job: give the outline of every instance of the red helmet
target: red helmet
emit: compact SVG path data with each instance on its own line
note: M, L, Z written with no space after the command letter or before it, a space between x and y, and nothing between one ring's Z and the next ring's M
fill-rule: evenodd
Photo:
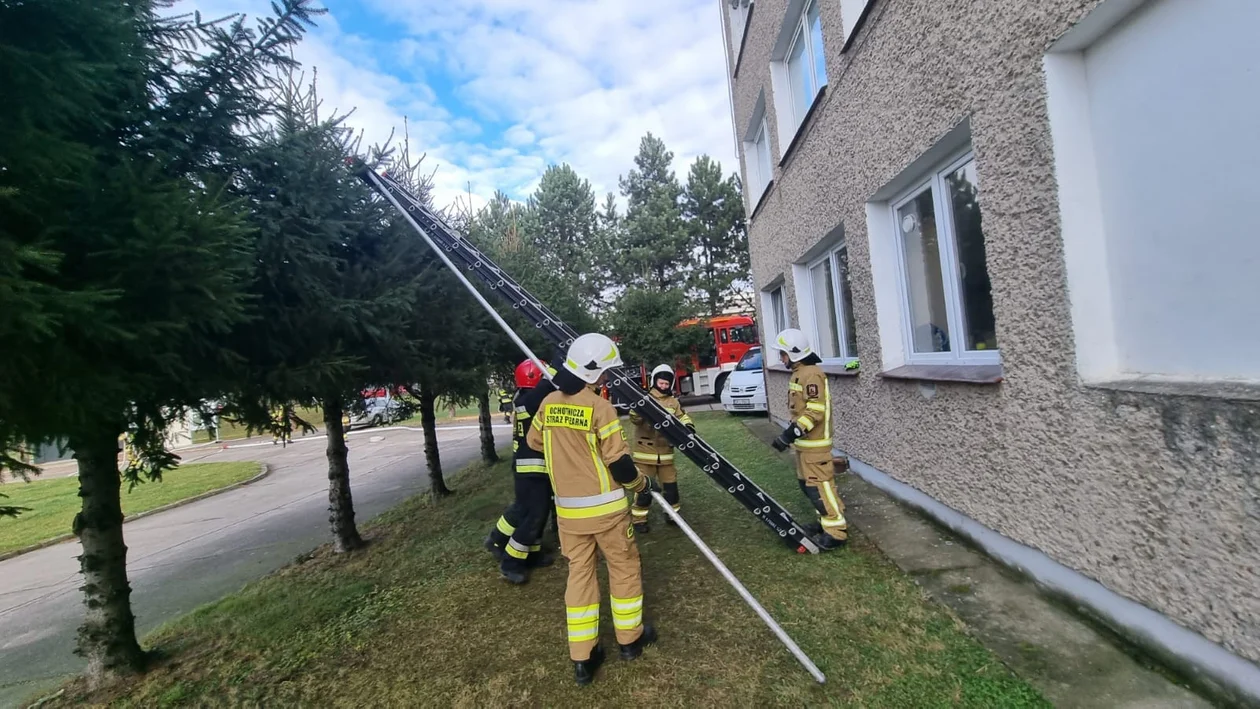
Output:
M518 388L534 388L543 380L543 371L531 360L527 359L519 364L515 371L515 383Z

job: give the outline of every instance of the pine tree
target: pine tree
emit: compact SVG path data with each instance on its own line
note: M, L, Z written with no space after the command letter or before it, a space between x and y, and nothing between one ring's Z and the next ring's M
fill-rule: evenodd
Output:
M657 364L674 362L676 358L689 357L692 350L700 345L706 336L705 328L677 326L693 314L681 289L658 290L640 287L628 288L620 298L610 318L613 333L620 339L624 359L628 362L642 363L651 368Z
M627 201L627 211L624 222L625 240L621 246L616 279L619 283L641 285L659 291L682 286L689 270L688 236L680 207L681 188L671 166L674 156L660 139L649 133L641 141L639 152L634 160L636 167L620 180L620 187Z
M696 267L690 272L689 285L694 298L709 316L717 316L732 299L737 286L749 279L749 257L746 238L744 209L738 180L734 174L723 180L721 166L706 155L702 155L692 163L683 197L683 211L693 252L697 257Z
M306 0L284 0L273 6L278 14L251 27L241 18L208 24L193 16L159 17L164 2L105 3L52 0L41 3L0 3L0 74L18 90L0 106L5 172L0 190L0 261L0 328L28 329L6 345L6 374L0 377L0 450L13 450L18 441L67 440L78 461L81 509L72 526L84 549L80 559L86 610L76 651L88 660L88 678L94 683L142 669L146 659L135 638L120 504L119 437L128 431L139 454L124 473L129 480L156 479L178 459L163 447L167 423L224 386L230 367L218 340L246 315L245 285L252 232L229 178L255 124L269 109L257 88L266 73L293 62L288 51L317 13Z
M330 523L336 552L350 551L363 544L355 523L343 414L362 409L361 390L386 380L395 360L407 357L408 344L403 332L413 315L421 286L406 257L419 250L414 239L388 226L387 206L345 168L345 160L356 158L358 143L339 115L321 119L317 90L292 77L276 99L280 114L245 165L243 181L260 234L257 244L254 289L257 317L236 333L237 350L248 366L236 404L247 422L283 427L286 422L270 420L269 411L295 403L320 407L327 438Z
M580 299L593 311L601 300L604 279L598 268L600 264L590 256L599 235L594 194L588 181L579 177L568 164L549 166L544 173L536 190L528 202L529 229L526 235L546 267L558 272L578 293Z

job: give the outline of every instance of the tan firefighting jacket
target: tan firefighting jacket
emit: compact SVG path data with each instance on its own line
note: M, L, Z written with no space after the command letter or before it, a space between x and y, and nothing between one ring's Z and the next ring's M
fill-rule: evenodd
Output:
M608 466L629 453L621 423L613 406L588 387L571 396L556 390L543 399L527 437L528 447L543 451L546 471L550 479L555 495L557 514L561 524L628 513L627 491L611 475Z
M823 451L830 458L831 442L831 408L828 378L818 365L795 363L792 368L792 376L788 386L788 404L791 420L806 432L793 443L797 450L803 452Z
M651 421L639 415L637 411L631 410L629 417L631 422L635 427L633 459L637 462L656 464L673 463L673 448L666 438L657 431ZM649 394L659 405L685 425L693 425L692 420L675 397L652 386Z

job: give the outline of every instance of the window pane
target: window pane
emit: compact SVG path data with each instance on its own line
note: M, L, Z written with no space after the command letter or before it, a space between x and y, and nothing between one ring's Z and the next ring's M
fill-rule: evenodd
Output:
M906 283L914 352L925 353L950 351L949 332L932 192L930 187L897 210L897 227L901 235L906 271Z
M794 125L799 124L803 118L813 96L812 87L812 79L805 54L806 43L802 28L797 33L787 59L787 63L794 120Z
M841 356L839 336L837 329L836 307L834 295L835 291L830 259L826 259L810 269L815 326L818 335L817 350L820 357L827 358L836 358Z
M817 92L820 87L827 83L827 77L824 58L823 38L819 10L819 2L813 2L807 14L807 25L809 30L815 80L813 86L813 93Z
M787 320L783 293L782 288L777 288L771 293L772 315L772 331L768 333L768 338L774 338L779 332L787 327Z
M950 193L952 216L958 261L958 270L966 350L992 350L997 349L990 280L987 271L985 247L978 201L974 159L947 176L946 180Z
M720 340L722 344L728 344L728 332L725 328L719 331Z
M769 182L771 178L771 161L769 147L769 143L764 121L758 133L757 144L758 178L759 182L758 187L758 191L764 188Z
M847 252L847 244L835 252L835 256L839 275L837 279L841 294L840 307L844 320L844 328L845 348L843 353L844 357L857 357L855 322L853 312Z

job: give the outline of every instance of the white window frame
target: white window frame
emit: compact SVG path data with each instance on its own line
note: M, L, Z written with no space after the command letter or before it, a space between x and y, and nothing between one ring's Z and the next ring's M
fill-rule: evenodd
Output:
M780 331L789 327L785 283L779 279L775 284L765 289L761 293L765 335L763 341L771 341ZM780 296L781 309L775 307L773 295L777 292Z
M780 144L785 146L790 144L803 125L811 107L828 83L825 64L826 48L820 48L823 56L822 77L815 63L815 49L807 21L809 13L821 0L797 0L789 4L788 17L795 18L793 22L785 23L772 55L771 74ZM788 60L799 41L805 43L805 50L802 56L807 63L811 80L815 84L813 95L806 97L800 115L796 114L794 96L796 90L788 66Z
M746 27L752 4L752 0L723 0L724 5L728 8L727 20L734 50L732 61L736 63L737 68Z
M774 178L774 168L773 155L770 143L770 134L765 110L764 95L759 99L742 143L744 160L746 195L745 206L746 212L750 217ZM764 138L764 153L759 147L758 135ZM764 175L765 180L759 179Z
M1000 347L992 350L964 350L965 337L956 240L951 203L945 177L975 159L974 151L969 147L948 161L937 165L928 176L919 180L888 203L888 222L893 228L891 234L897 259L898 291L904 348L904 361L908 364L947 364L970 365L1000 364ZM947 318L950 334L950 350L946 352L919 353L914 348L913 315L910 310L909 293L909 281L904 245L899 229L898 209L922 194L926 190L932 190L934 212Z
M839 0L841 20L843 27L843 45L842 52L848 49L859 22L864 16L872 0Z
M832 296L836 305L834 317L840 345L840 356L822 358L824 364L845 364L858 359L857 351L848 352L848 340L849 330L846 316L853 305L844 299L841 283L841 270L839 253L847 248L847 243L842 236L838 241L828 244L823 253L806 261L793 265L797 299L797 308L802 330L809 336L815 352L822 352L822 339L817 327L816 310L819 305L814 302L813 268L829 260L832 272Z

